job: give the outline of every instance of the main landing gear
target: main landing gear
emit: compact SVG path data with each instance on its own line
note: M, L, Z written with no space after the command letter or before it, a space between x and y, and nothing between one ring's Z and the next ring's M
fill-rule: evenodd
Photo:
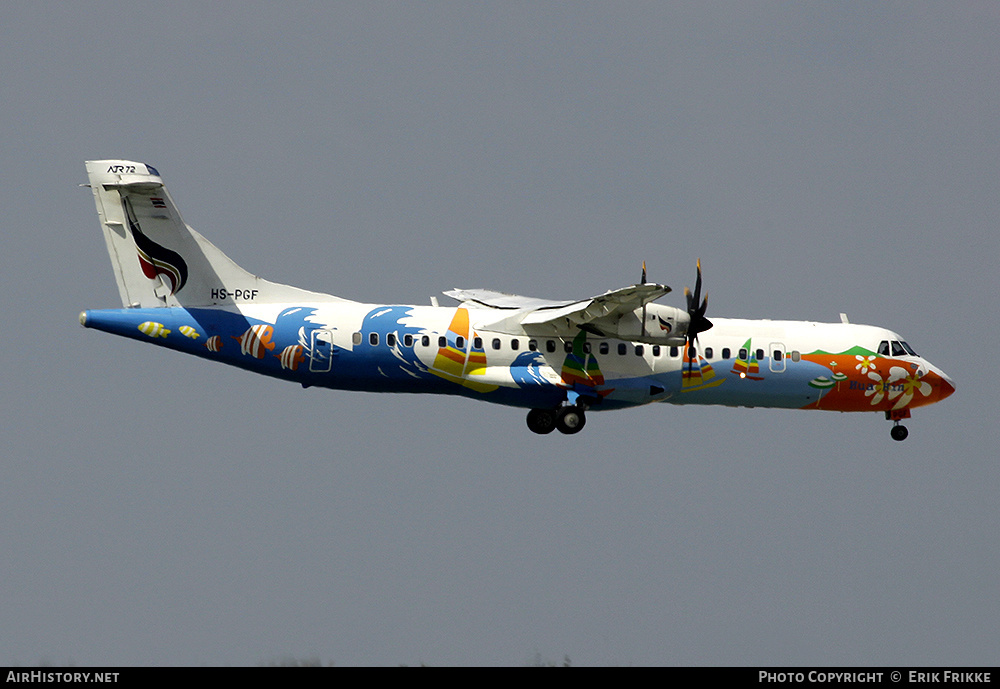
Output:
M557 429L564 434L575 434L582 430L586 423L585 408L581 405L567 405L554 409L532 409L527 416L527 425L532 432L539 434L547 434Z

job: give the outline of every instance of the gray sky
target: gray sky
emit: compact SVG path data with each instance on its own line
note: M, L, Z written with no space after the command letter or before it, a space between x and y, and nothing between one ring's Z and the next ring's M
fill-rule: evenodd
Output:
M1000 95L999 8L986 1L957 3L216 3L8 2L0 28L2 166L0 279L7 323L0 523L0 664L259 664L292 657L344 664L526 664L535 658L591 664L996 664L1000 632L997 457L993 408L979 377L997 332ZM550 298L582 298L635 282L644 259L651 278L676 288L664 302L680 306L700 256L713 316L850 320L893 328L958 382L953 398L915 413L907 442L895 443L879 415L661 406L592 416L583 435L537 437L526 430L522 411L458 399L309 390L78 327L77 312L120 304L82 163L102 156L142 160L158 167L187 221L246 268L275 280L365 301L419 304L448 287L485 287Z

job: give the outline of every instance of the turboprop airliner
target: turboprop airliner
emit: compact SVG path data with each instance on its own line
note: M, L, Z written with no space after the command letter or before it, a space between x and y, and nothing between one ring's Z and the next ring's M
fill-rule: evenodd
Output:
M268 281L245 271L183 221L157 169L141 162L101 160L85 165L124 308L82 311L80 324L303 385L345 390L450 394L527 409L527 426L536 433L576 434L584 428L587 412L618 410L656 402L879 413L892 422L891 438L903 441L909 432L899 421L910 417L912 409L936 403L954 393L954 381L921 356L899 335L884 328L849 323L844 315L838 323L707 318L700 262L694 291L686 290L686 309L654 303L672 289L646 280L645 266L639 283L576 302L538 299L479 289L457 289L445 292L457 305L405 305L364 303Z

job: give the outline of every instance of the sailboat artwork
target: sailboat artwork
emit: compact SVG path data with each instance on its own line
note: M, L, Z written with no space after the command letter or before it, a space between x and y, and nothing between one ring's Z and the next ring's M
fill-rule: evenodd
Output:
M475 391L484 392L495 390L497 386L467 378L468 375L484 375L486 371L486 354L481 344L474 346L475 338L469 342L469 318L467 308L458 308L447 330L445 345L440 347L429 372L440 377L460 384Z
M572 341L572 351L567 354L561 370L561 379L563 384L581 394L585 394L598 398L604 398L615 389L605 387L605 379L598 362L597 356L591 352L590 345L587 341L587 333L581 330Z
M732 369L732 373L738 374L742 378L753 380L765 380L759 373L759 365L756 353L752 348L752 338L747 340L739 352Z
M711 364L693 347L684 347L684 351L682 363L682 385L681 392L688 392L716 387L725 382L725 378L717 377Z

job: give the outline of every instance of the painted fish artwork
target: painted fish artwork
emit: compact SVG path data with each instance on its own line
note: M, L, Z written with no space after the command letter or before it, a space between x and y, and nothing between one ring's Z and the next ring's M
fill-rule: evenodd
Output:
M205 347L211 352L217 352L221 350L223 345L222 338L216 335L209 338L205 343Z
M271 341L274 331L273 326L267 325L254 325L244 332L242 336L233 338L241 343L241 353L245 355L250 355L258 359L263 359L266 353L271 351L276 347L275 343Z
M138 330L149 337L153 337L166 338L171 332L171 330L167 329L163 324L151 321L145 321L138 326Z
M282 369L289 369L293 371L297 370L299 364L306 360L303 354L304 348L300 345L290 345L282 351L280 355L273 355L280 359Z
M178 328L179 332L189 338L193 339L197 339L200 337L200 333L194 328L190 326L184 325Z

